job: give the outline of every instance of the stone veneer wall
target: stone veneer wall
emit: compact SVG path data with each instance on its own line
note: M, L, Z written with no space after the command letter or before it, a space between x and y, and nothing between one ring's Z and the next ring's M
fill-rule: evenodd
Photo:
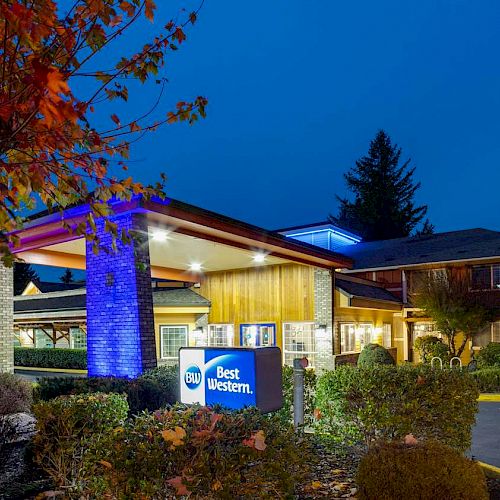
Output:
M87 265L87 340L88 370L89 376L101 376L136 377L146 370L156 366L156 355L148 235L146 218L141 214L133 214L127 213L110 218L118 225L118 235L122 229L139 234L139 239L128 245L117 240L117 252L101 250L96 256L93 252L91 244L87 243L86 255ZM104 231L104 221L98 221L97 230L102 246L111 249L111 235Z
M333 355L334 351L333 316L333 280L332 276L333 272L325 269L315 268L314 273L314 320L317 327L321 325L326 325L326 331L317 331L316 336L316 369L319 371L326 369L333 369L334 365L334 359Z
M14 364L14 341L13 326L14 322L13 317L13 269L6 267L0 261L0 372L13 372Z

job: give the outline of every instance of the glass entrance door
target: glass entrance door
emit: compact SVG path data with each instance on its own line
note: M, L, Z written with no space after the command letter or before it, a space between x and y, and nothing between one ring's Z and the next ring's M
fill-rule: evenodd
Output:
M275 324L242 324L240 327L240 339L242 347L261 347L274 346L276 343L276 328Z

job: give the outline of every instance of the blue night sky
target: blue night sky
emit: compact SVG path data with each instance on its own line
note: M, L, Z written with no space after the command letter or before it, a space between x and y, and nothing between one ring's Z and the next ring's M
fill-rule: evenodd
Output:
M481 226L500 230L498 211L500 108L500 5L499 1L425 0L414 2L364 0L359 2L278 0L243 2L207 0L182 49L171 58L167 70L169 85L161 105L165 110L179 99L202 94L209 99L208 118L192 127L182 124L167 126L132 149L131 171L140 181L153 181L161 170L168 174L167 193L173 197L272 229L320 220L337 209L335 194L346 194L342 174L362 155L378 128L384 128L403 149L403 157L411 157L422 185L417 201L429 204L429 217L439 231ZM133 116L134 106L144 106L142 91L140 97L118 114ZM171 2L156 2L163 5L157 16L168 15ZM148 87L151 96L156 88Z
M429 217L438 232L477 226L500 230L498 211L500 108L500 2L496 0L422 0L415 2L396 0L344 2L329 0L306 0L238 1L206 0L197 24L188 30L188 39L177 53L170 55L165 73L169 80L158 114L166 112L179 100L204 95L209 99L208 118L191 127L182 123L164 127L131 148L130 173L141 182L154 182L163 170L168 176L167 195L271 229L322 220L337 209L335 194L345 195L343 173L364 153L377 130L383 127L403 149L403 158L411 157L422 185L416 201L429 204ZM127 106L116 102L106 115L117 112L123 122L151 106L158 88L153 84L138 90ZM115 48L117 55L131 50L152 26L144 24ZM160 5L156 25L174 13L170 9L176 2L156 1Z

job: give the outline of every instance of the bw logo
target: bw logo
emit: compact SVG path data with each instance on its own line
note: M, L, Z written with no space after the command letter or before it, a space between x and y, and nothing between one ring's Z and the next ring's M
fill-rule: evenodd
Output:
M200 370L197 365L191 365L186 369L184 377L184 381L187 387L191 390L196 389L200 384L202 379L202 375Z

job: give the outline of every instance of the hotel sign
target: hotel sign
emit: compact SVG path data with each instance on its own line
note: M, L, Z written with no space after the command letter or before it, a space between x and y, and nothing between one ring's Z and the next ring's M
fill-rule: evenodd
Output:
M208 406L218 404L233 409L239 409L248 406L255 406L264 412L274 411L282 407L282 384L281 353L278 347L254 348L191 348L187 347L179 349L180 389L181 403L197 403Z

